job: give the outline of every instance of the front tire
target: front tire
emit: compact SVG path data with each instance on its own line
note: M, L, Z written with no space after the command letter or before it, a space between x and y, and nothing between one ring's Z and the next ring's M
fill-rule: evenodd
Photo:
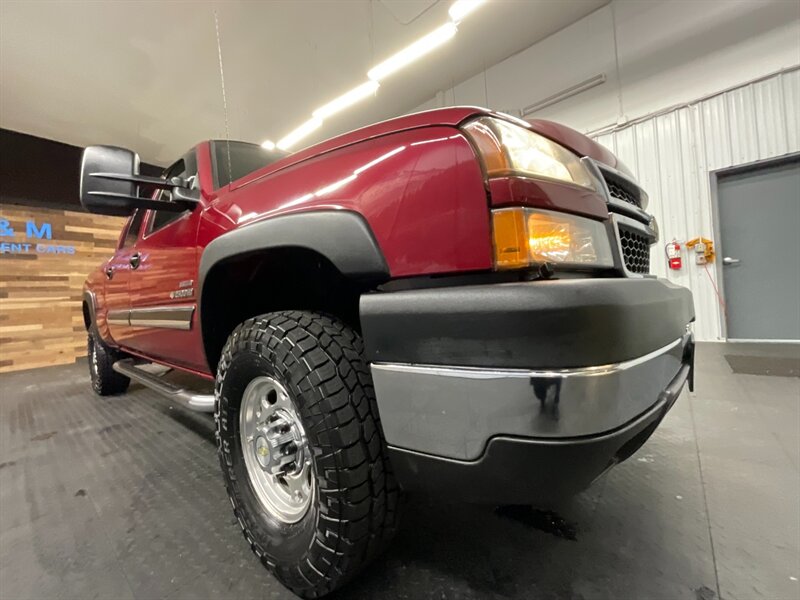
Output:
M271 313L245 321L232 332L223 351L216 378L217 411L216 416L220 461L233 510L254 553L285 586L303 598L318 598L344 585L377 554L396 529L398 491L387 458L371 378L362 354L362 341L356 332L334 318L311 312L290 311Z
M113 370L113 363L121 358L120 353L116 350L108 346L94 333L89 333L87 348L91 384L95 393L101 396L120 394L126 391L130 383L129 378Z

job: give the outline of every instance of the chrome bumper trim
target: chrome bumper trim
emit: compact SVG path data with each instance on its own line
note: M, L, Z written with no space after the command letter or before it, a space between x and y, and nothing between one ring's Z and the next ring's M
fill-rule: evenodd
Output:
M545 370L471 368L446 366L374 363L371 367L382 424L388 445L459 460L474 460L481 455L488 440L499 435L551 439L598 435L616 428L636 418L654 405L684 364L691 361L692 335L688 334L664 347L640 357L620 363L571 369Z
M674 348L684 340L681 338L655 351L628 361L598 366L568 369L535 370L517 369L487 369L472 367L462 367L427 365L415 365L404 363L381 363L377 362L372 364L373 371L377 370L435 375L446 377L454 377L472 379L527 378L557 378L582 377L602 375L629 369L646 362Z

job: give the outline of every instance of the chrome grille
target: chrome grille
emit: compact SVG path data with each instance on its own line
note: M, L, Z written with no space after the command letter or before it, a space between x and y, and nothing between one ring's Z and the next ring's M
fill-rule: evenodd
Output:
M649 274L650 270L650 242L648 238L634 230L623 226L619 226L619 233L624 263L629 272L642 275Z

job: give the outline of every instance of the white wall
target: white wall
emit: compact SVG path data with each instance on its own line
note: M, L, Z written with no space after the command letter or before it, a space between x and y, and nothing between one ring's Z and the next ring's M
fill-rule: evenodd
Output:
M654 272L693 290L697 319L695 331L699 340L722 340L724 320L715 285L724 297L723 285L719 278L725 272L718 267L724 251L724 241L715 237L712 185L712 172L731 167L800 152L800 70L794 69L667 112L599 136L597 140L610 149L632 169L650 197L649 211L655 215L660 225L662 239L650 252ZM718 262L705 268L693 263L693 255L684 254L684 268L678 271L666 269L664 244L674 238L682 242L700 236L715 240Z
M662 241L653 249L651 260L656 272L692 289L697 313L696 333L700 340L715 340L723 337L723 316L712 281L703 268L690 263L681 271L666 271L662 245L673 238L684 240L699 236L714 238L710 171L800 151L800 72L794 70L800 63L800 2L778 0L744 1L694 0L635 1L614 0L611 4L473 78L442 92L418 109L459 104L474 104L514 112L601 73L608 79L599 86L527 116L557 120L592 135L618 155L633 170L651 196L650 208L660 222ZM714 267L708 271L721 290ZM783 69L787 72L764 78Z
M608 80L600 86L536 113L536 117L558 120L582 131L591 131L683 102L688 102L800 63L800 2L793 0L614 0L610 4L527 49L489 68L485 72L445 90L418 109L461 104L475 104L499 110L516 111L599 74L605 74ZM490 4L481 10L492 10Z

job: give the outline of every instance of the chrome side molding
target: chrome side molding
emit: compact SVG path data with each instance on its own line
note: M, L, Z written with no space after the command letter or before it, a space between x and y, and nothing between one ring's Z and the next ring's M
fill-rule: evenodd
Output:
M190 330L192 326L192 318L196 309L195 305L177 305L173 306L159 306L125 310L113 310L108 312L107 320L109 324L116 325L184 330Z
M149 327L184 330L190 330L195 309L195 305L187 305L185 306L174 306L152 307L130 310L130 325L133 327Z
M109 325L119 325L128 326L130 325L129 318L129 310L110 310L107 314L106 320Z
M165 380L160 376L149 372L143 369L132 359L122 359L113 364L114 370L180 404L191 410L199 412L215 412L215 394L201 394L173 384Z

